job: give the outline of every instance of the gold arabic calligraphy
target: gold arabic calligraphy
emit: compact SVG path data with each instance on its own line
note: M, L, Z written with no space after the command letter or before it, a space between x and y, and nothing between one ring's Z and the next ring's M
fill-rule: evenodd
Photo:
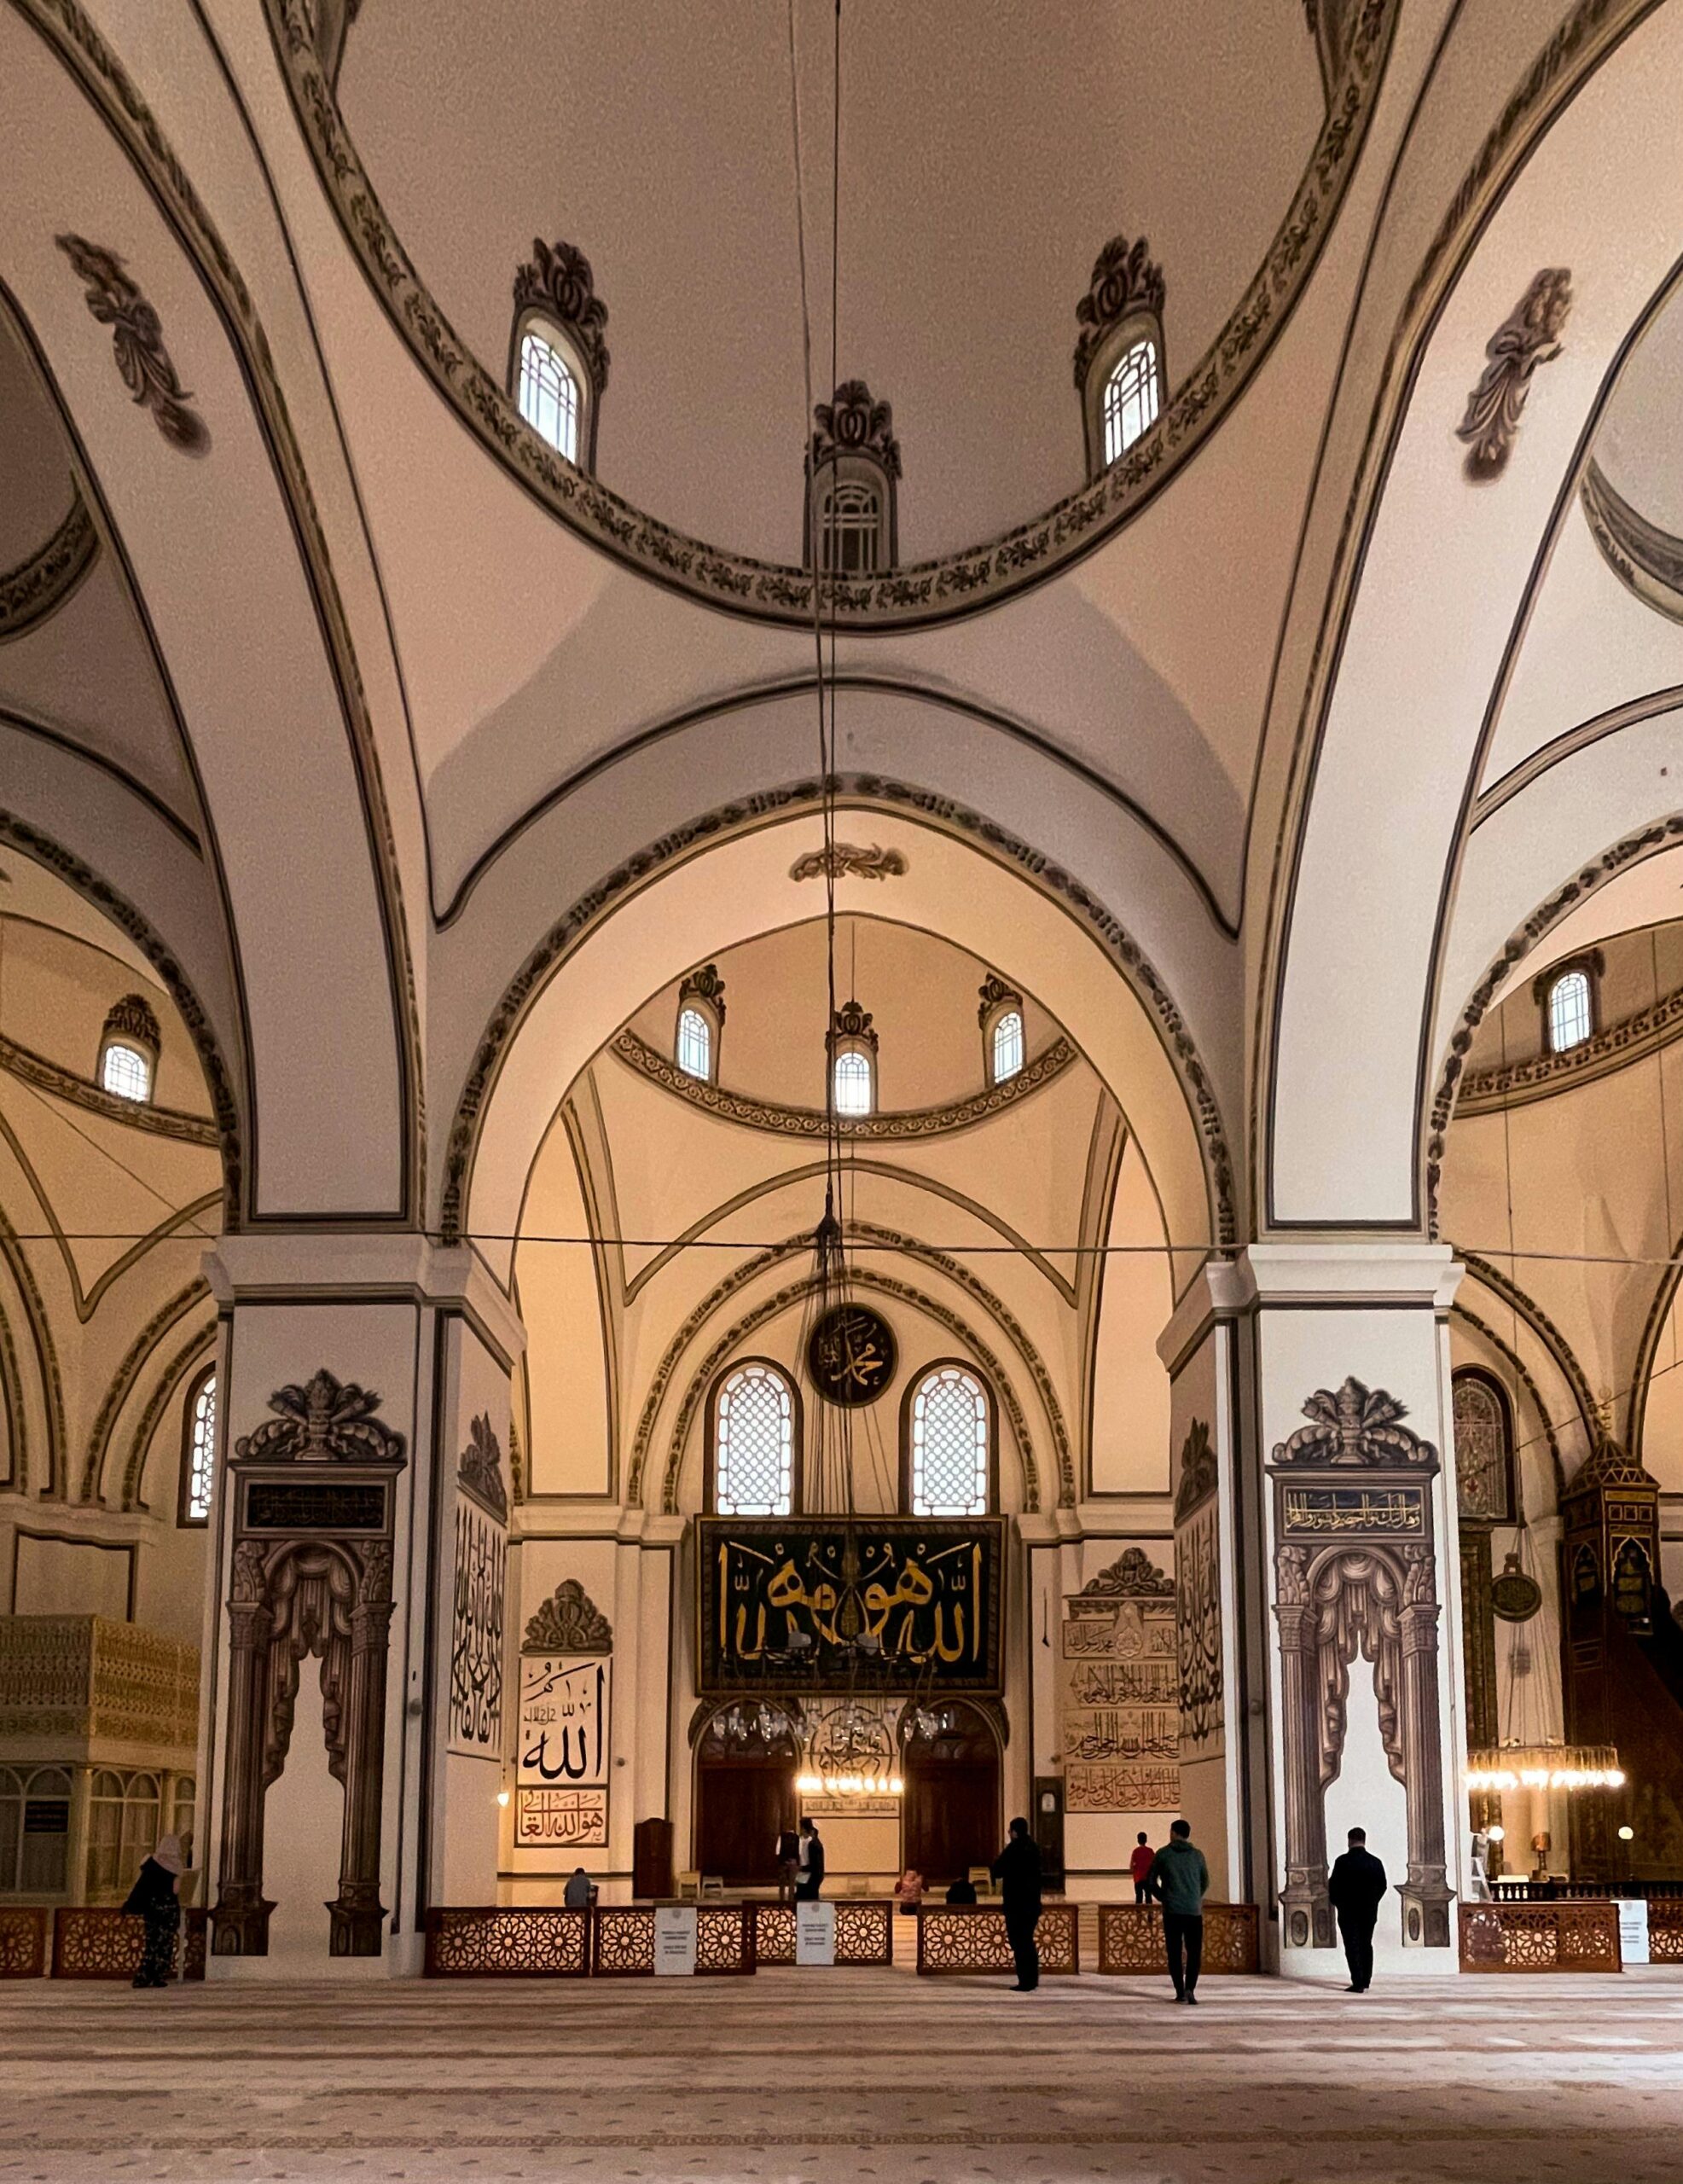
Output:
M875 1640L885 1654L917 1662L980 1660L983 1547L972 1539L920 1559L910 1553L897 1560L885 1550L871 1574L862 1574L856 1548L845 1551L839 1578L826 1572L819 1562L804 1576L793 1554L779 1560L740 1541L723 1540L717 1548L720 1649L737 1661L754 1660L770 1650L787 1650L791 1635L798 1630L830 1647L857 1644L862 1637Z

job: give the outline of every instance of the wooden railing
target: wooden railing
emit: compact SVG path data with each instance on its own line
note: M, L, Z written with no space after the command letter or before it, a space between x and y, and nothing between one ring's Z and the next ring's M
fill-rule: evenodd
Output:
M0 1979L40 1978L49 1972L56 1979L131 1980L139 1969L143 1935L142 1919L113 1908L73 1906L49 1907L0 1906ZM176 1960L182 1978L190 1981L204 1979L207 1917L202 1908L185 1907Z
M886 1966L892 1962L895 1899L842 1898L834 1900L836 1967ZM797 1961L795 1906L789 1904L758 1901L749 1907L754 1920L756 1955L759 1965L793 1966Z
M653 1907L605 1906L592 1911L592 1975L596 1977L653 1976L655 1970L655 1914ZM757 1971L753 1905L695 1905L697 1927L695 1972L698 1976L741 1976Z
M49 1960L52 1914L49 1908L31 1907L0 1907L0 1979L38 1978L44 1975Z
M998 1906L920 1906L917 1916L917 1970L920 1974L1009 1972L1015 1968L1002 1911ZM1035 1935L1043 1974L1074 1974L1079 1971L1078 1905L1062 1902L1044 1904Z
M1459 1904L1460 1963L1462 1972L1525 1973L1622 1972L1622 1966L1616 1903L1606 1900Z
M1102 1904L1099 1906L1099 1972L1106 1975L1167 1975L1161 1907L1152 1904ZM1259 1969L1257 1908L1254 1905L1205 1902L1201 1975L1256 1973Z
M590 1912L584 1908L485 1907L432 1909L426 1914L424 1970L427 1976L483 1978L511 1977L582 1978L590 1972Z

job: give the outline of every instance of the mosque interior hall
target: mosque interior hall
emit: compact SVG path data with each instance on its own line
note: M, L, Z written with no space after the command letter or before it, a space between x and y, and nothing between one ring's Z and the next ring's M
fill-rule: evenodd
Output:
M1683 90L1682 0L0 0L0 2180L798 2177L1299 2180L1672 2176L1683 2107Z

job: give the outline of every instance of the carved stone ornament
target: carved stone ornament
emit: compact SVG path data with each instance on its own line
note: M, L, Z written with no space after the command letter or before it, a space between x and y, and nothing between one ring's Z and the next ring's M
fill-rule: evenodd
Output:
M508 1512L508 1499L502 1472L501 1445L487 1414L482 1414L471 1420L468 1442L461 1449L458 1462L458 1483L481 1502L498 1519L506 1523Z
M531 260L518 269L513 290L515 311L539 311L572 339L588 371L595 394L600 397L607 384L610 355L604 339L608 307L595 293L591 263L580 250L562 240L549 246L535 237Z
M136 993L122 996L107 1013L102 1030L102 1038L123 1040L148 1049L155 1056L160 1049L160 1031L156 1014L144 997Z
M290 1383L270 1396L270 1407L279 1414L235 1442L235 1455L243 1459L326 1461L402 1461L404 1446L403 1437L372 1416L382 1400L380 1395L352 1384L342 1384L323 1367L304 1386Z
M885 849L874 845L864 847L838 842L826 849L808 852L795 860L790 868L790 879L798 882L827 876L834 879L854 877L871 880L903 875L908 868L904 853L894 848Z
M719 1024L723 1025L726 1017L725 982L719 975L716 964L709 963L687 976L681 984L679 994L680 1005L694 999L701 1000L713 1010Z
M1100 1571L1082 1587L1080 1597L1174 1598L1175 1584L1151 1560L1141 1548L1132 1546L1125 1548L1116 1561Z
M119 373L137 404L149 410L165 439L182 451L196 456L208 452L211 442L207 427L193 410L165 345L159 315L124 269L125 261L116 253L71 233L57 236L57 244L86 285L86 302L96 321L112 328L113 349Z
M612 1628L575 1578L564 1580L526 1623L523 1643L525 1651L572 1654L602 1654L612 1651Z
M1559 335L1572 303L1570 271L1563 268L1545 268L1535 276L1519 303L1486 346L1487 363L1471 394L1456 437L1470 445L1465 467L1468 477L1483 481L1497 476L1507 462L1536 368L1559 355Z
M1021 1008L1021 995L991 972L979 989L978 1023L985 1027L990 1015L1005 1006Z
M873 400L866 382L860 379L838 386L832 403L815 404L814 415L817 428L811 435L809 454L810 473L815 475L839 456L862 455L873 458L890 479L898 479L902 474L900 450L892 429L891 407L888 402Z
M863 1009L856 999L851 999L833 1011L828 1043L833 1052L845 1041L868 1047L873 1055L878 1050L879 1037L873 1029L872 1014Z
M1175 1494L1174 1513L1177 1525L1215 1491L1217 1482L1216 1461L1206 1422L1195 1418L1191 1423L1181 1455L1181 1474Z
M1310 1396L1302 1407L1311 1425L1297 1430L1274 1449L1274 1463L1324 1466L1402 1465L1436 1467L1438 1459L1436 1448L1396 1422L1407 1415L1406 1406L1383 1390L1370 1390L1352 1376L1336 1391L1321 1390Z
M1084 388L1093 357L1116 327L1131 313L1146 310L1161 319L1167 290L1161 269L1150 258L1145 237L1130 241L1119 234L1105 246L1094 263L1088 293L1077 305L1077 317L1082 326L1074 356L1074 379L1077 391Z

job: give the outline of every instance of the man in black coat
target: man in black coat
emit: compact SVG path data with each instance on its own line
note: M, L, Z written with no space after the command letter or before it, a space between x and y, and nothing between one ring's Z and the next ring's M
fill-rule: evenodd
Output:
M798 1876L794 1892L796 1902L819 1900L826 1871L824 1844L815 1823L810 1818L804 1817L800 1820L798 1843Z
M1388 1891L1387 1876L1382 1862L1367 1850L1365 1830L1358 1827L1349 1832L1349 1849L1336 1860L1330 1874L1328 1893L1335 1912L1350 1975L1349 1992L1365 1993L1371 1984L1373 1967L1373 1939L1378 1908Z
M1034 1934L1042 1909L1042 1863L1039 1848L1031 1838L1028 1820L1019 1817L1011 1821L1007 1844L990 1867L990 1873L1001 1885L1001 1907L1018 1974L1015 1991L1032 1992L1038 1985L1041 1963Z

